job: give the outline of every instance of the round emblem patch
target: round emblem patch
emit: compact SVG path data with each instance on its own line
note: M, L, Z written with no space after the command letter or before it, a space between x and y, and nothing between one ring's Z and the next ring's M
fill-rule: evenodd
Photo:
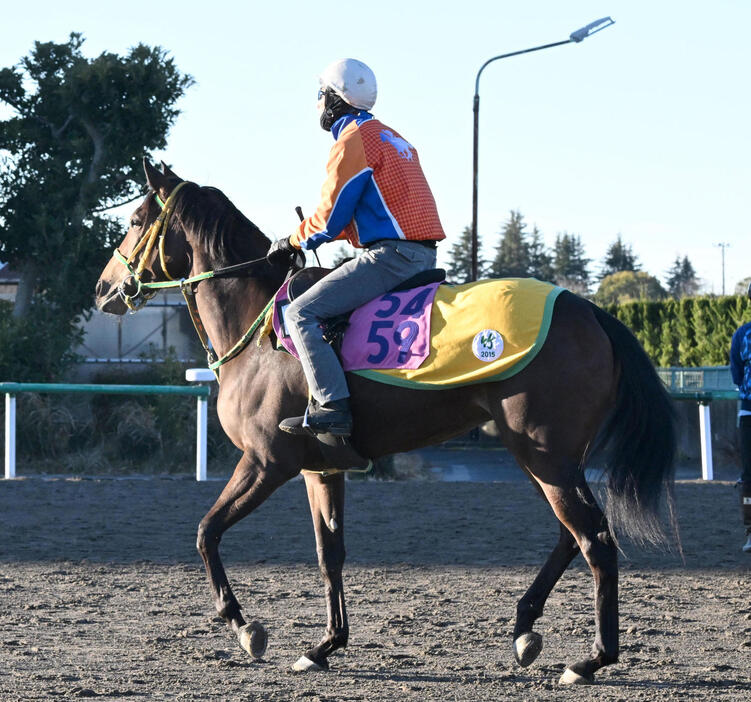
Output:
M475 356L480 360L484 362L491 362L500 358L502 354L504 346L503 338L499 332L491 329L485 329L475 335L472 345L472 349Z

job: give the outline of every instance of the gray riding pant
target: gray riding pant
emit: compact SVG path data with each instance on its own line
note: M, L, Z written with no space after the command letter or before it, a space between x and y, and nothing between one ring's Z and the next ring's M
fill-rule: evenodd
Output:
M387 292L419 272L434 268L436 263L436 249L413 242L400 240L383 240L366 249L363 254L343 264L314 285L289 305L285 317L289 333L298 351L305 376L312 396L321 404L348 397L349 393L344 373L338 358L331 346L323 340L319 324L322 320L346 313Z

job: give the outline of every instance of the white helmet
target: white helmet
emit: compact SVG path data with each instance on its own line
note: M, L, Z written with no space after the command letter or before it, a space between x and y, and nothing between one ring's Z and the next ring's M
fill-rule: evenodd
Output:
M376 101L377 93L377 86L375 76L370 68L359 60L348 58L335 61L325 68L319 77L322 88L330 88L351 106L363 110L370 110Z

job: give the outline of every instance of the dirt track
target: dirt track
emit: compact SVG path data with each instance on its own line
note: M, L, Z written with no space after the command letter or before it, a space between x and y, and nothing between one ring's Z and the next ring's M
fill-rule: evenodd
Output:
M748 700L751 696L751 558L742 553L737 496L729 483L680 482L677 491L686 565L673 556L628 547L621 571L621 662L600 672L596 686L561 689L555 682L566 663L585 657L592 640L592 579L579 558L557 586L536 629L545 637L545 648L534 666L523 670L513 663L510 637L516 603L557 539L555 520L529 485L522 483L349 483L347 519L348 564L345 573L351 628L350 648L333 657L330 674L293 674L289 665L324 633L325 613L304 486L296 480L224 537L221 550L234 588L248 616L265 622L271 635L265 661L251 661L213 614L203 570L194 548L196 525L222 486L217 482L199 484L187 479L53 480L28 479L0 485L0 700L56 699L357 700Z

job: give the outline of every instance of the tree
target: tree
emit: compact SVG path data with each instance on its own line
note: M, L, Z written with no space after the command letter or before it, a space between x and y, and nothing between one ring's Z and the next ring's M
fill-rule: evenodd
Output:
M491 274L496 277L525 277L529 275L530 265L530 251L526 238L525 225L521 212L512 210L508 221L504 226L500 234L500 241L496 250L496 255L491 265Z
M620 233L615 241L611 244L606 253L599 279L601 280L614 273L625 271L630 271L634 272L639 271L641 267L635 254L634 254L631 246L623 243Z
M91 307L94 283L120 234L118 225L104 211L137 197L142 188L141 159L150 150L166 146L166 134L180 112L173 105L193 82L191 77L180 73L162 49L138 45L122 56L106 52L91 60L82 55L83 35L72 33L67 43L35 43L34 49L14 67L0 69L0 103L9 109L9 117L0 120L0 259L8 262L21 276L12 317L37 319L39 323L26 325L43 332L46 324L56 328L55 345L63 355L74 339L77 319Z
M666 298L666 292L657 279L645 272L637 271L621 271L609 275L602 279L595 295L596 302L601 305L612 304L620 304L626 302L640 300L660 300Z
M554 245L552 265L553 271L553 280L558 284L578 294L588 294L590 286L590 280L589 265L592 260L585 256L585 251L580 237L563 232L562 234L558 234Z
M337 267L349 260L353 259L358 254L359 250L353 250L351 246L347 245L340 245L333 249L333 256L331 266L333 268Z
M531 236L528 242L529 267L527 275L543 281L552 281L554 277L553 270L552 256L545 246L542 235L535 224Z
M748 290L751 283L751 277L746 277L737 283L734 290L734 295L741 295L746 296Z
M668 272L667 283L668 294L677 299L684 297L697 295L699 284L694 268L686 255L682 259L677 255L674 263Z
M458 242L453 243L449 252L449 259L447 265L447 278L452 282L460 284L466 283L472 281L472 231L470 227L465 227L461 234ZM478 250L478 275L482 276L487 266L487 262L482 257Z

